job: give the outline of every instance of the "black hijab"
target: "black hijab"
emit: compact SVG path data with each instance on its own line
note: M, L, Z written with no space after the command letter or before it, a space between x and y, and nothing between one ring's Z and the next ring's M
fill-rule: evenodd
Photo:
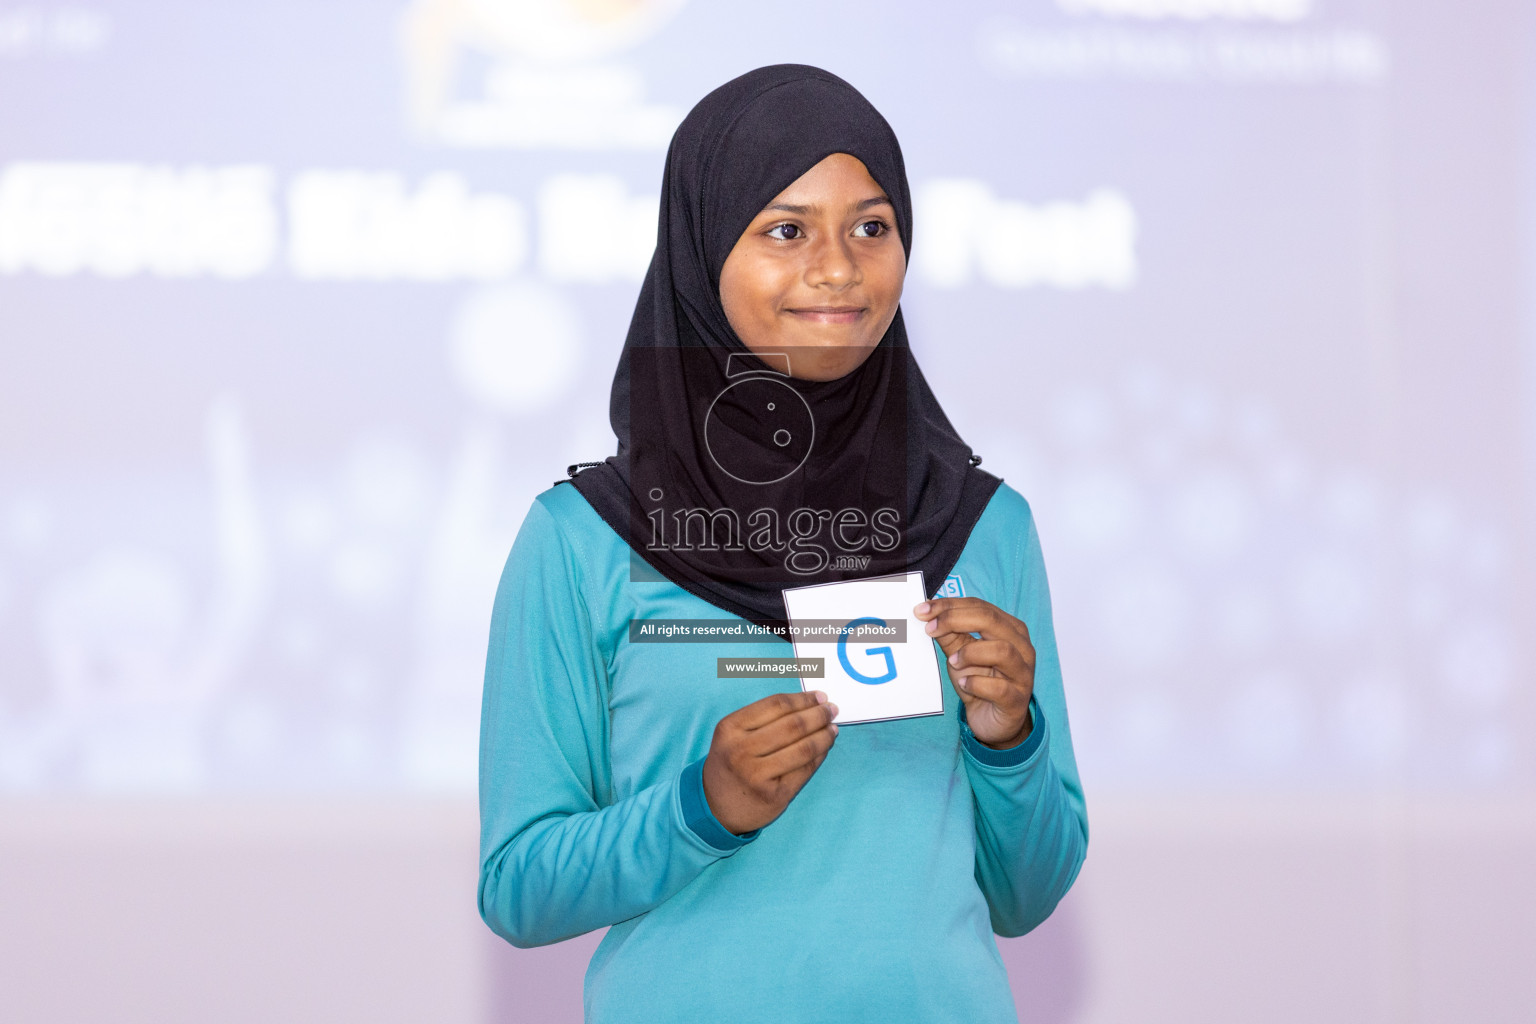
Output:
M657 240L612 385L610 419L619 442L617 454L575 475L574 486L633 550L631 579L664 577L715 606L772 629L784 626L783 588L921 569L929 595L942 586L1000 480L982 470L946 417L911 355L901 310L863 364L843 377L822 382L789 378L782 357L751 354L728 323L719 294L720 270L741 234L774 197L829 154L847 153L861 160L892 202L902 244L910 259L912 232L910 195L900 145L886 120L850 84L816 67L787 64L758 68L704 96L678 127L666 155Z

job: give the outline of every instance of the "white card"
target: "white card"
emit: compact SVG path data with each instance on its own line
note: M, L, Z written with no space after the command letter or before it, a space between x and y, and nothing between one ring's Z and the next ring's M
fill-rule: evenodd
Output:
M831 633L825 640L796 635L793 642L797 658L822 658L824 678L803 677L802 690L823 690L839 708L838 725L943 713L943 693L935 645L912 609L927 599L920 571L905 574L787 589L782 592L791 627L814 623L824 632L826 623L856 628L863 619L865 632ZM877 639L877 632L895 623L905 623L904 643Z

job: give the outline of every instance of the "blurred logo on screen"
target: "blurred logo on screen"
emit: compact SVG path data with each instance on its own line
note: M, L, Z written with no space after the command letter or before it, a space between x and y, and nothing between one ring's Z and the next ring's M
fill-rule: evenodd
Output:
M642 74L632 66L604 63L608 59L650 38L673 18L687 0L415 0L404 13L401 32L410 128L422 140L456 147L530 149L663 149L684 112L676 106L646 103ZM472 53L491 57L494 62L478 79L478 89L462 87L461 63Z

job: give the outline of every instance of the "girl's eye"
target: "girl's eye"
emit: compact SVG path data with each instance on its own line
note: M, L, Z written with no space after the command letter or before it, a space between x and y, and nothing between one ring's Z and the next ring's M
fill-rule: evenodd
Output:
M790 240L798 236L800 232L799 227L793 224L786 223L773 226L769 231L774 237L783 240ZM787 232L792 232L795 234L775 234L782 231Z
M876 230L862 234L861 237L878 237L889 230L888 226L883 222L878 220L873 220L864 223L858 226L857 230L862 232L866 229L873 228Z

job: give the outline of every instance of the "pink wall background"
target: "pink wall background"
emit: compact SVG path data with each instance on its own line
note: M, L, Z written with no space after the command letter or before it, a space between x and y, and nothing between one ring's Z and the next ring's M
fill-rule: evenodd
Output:
M0 806L0 996L7 1021L228 1022L572 1022L581 1020L580 981L597 934L536 950L516 950L490 935L473 911L476 814L469 803L243 800L211 802L9 801ZM1536 800L1507 798L1453 799L1442 797L1099 798L1094 805L1095 842L1079 883L1052 918L1028 937L1000 940L1022 1020L1039 1024L1214 1021L1424 1024L1459 1021L1524 1024L1536 1002L1536 883Z

